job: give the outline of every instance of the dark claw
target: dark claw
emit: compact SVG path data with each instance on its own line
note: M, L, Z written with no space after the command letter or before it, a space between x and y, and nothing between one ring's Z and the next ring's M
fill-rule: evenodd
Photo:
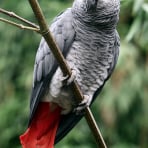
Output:
M71 75L67 80L67 85L69 85L75 80L76 76L76 70L72 69L71 68L72 74Z
M80 112L84 112L85 108L87 108L90 104L91 100L90 102L91 98L89 95L84 95L84 100L80 103L78 105L74 110L74 112L78 115L82 113Z
M72 111L77 115L84 115L85 114L85 110L79 110L76 108Z

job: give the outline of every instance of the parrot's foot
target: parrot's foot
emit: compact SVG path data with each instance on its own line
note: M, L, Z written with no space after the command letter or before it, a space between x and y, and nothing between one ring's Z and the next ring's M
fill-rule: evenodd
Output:
M89 95L84 95L84 98L80 104L78 104L78 105L74 110L74 112L78 115L83 114L84 109L88 107L89 107L90 104L92 99L91 98Z
M64 82L65 85L70 85L76 78L77 71L75 69L71 69L71 73L72 72L70 76L66 75L68 76L64 76L59 79Z
M71 73L72 71L71 75L67 80L67 85L69 85L76 79L77 71L75 69L71 69Z

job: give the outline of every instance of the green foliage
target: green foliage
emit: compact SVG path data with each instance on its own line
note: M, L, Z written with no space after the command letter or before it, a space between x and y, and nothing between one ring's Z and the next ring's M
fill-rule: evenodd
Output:
M108 81L101 94L92 106L92 110L103 135L108 146L112 148L144 148L148 147L148 100L147 98L148 94L148 29L148 0L122 0L121 5L120 21L118 25L118 30L121 37L121 46L120 55L117 67L111 79ZM18 136L26 130L29 110L29 99L32 82L32 75L35 55L40 39L39 35L30 31L19 30L19 29L4 23L0 21L0 89L0 143L0 147L5 148L20 148ZM95 142L87 125L85 120L83 119L62 141L55 146L55 148L85 148L96 147ZM19 15L33 22L36 22L32 11L27 1L14 0L16 1L0 0L1 8L15 12ZM51 0L49 1L39 1L44 12L47 20L49 22L60 12L71 5L72 1L68 0ZM0 14L0 16L5 16Z

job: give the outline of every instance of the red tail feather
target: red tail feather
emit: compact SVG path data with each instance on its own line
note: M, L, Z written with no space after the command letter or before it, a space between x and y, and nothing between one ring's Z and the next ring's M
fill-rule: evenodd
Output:
M61 108L57 106L55 109L51 109L51 106L49 102L40 102L38 106L37 110L31 123L30 126L24 134L20 136L20 140L23 148L53 148L54 144L55 137L57 129L59 124L60 118Z

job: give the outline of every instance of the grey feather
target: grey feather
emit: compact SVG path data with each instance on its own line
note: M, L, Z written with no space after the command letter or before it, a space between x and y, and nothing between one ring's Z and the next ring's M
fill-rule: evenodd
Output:
M52 77L58 66L56 61L47 44L43 38L42 38L36 55L34 68L33 81L33 86L31 95L30 106L30 113L29 124L31 122L35 112L38 105L39 101L41 101L46 92ZM75 33L71 22L72 22L73 17L71 11L71 9L67 9L66 11L57 16L50 27L52 34L56 40L57 45L60 46L61 51L62 51L65 57L69 50L69 49L71 46L74 39ZM66 43L66 45L63 44ZM60 40L59 38L60 35ZM68 29L67 27L68 25Z
M76 80L83 94L90 96L90 103L92 103L100 92L104 85L106 81L112 73L116 65L119 53L120 40L116 28L119 17L120 5L120 0L75 0L72 7L59 15L55 18L50 28L54 38L57 44L60 48L64 55L70 68L77 70ZM30 123L32 119L37 106L40 101L46 99L43 97L49 98L50 101L58 103L62 107L68 111L66 115L62 115L62 117L57 133L56 137L55 142L56 143L68 133L76 124L82 117L81 115L75 115L72 110L76 104L74 94L68 86L62 85L62 79L63 75L47 45L43 38L37 52L35 64L34 69L34 86L32 92L31 100L30 117Z

